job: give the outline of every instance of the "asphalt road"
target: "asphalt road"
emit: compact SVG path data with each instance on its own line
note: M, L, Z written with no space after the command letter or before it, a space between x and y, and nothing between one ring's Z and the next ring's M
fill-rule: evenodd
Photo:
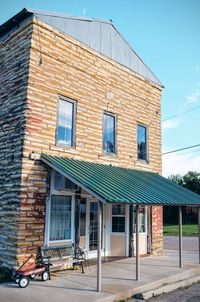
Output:
M177 290L172 292L168 294L164 294L164 295L147 300L145 301L152 302L200 302L200 284L198 283L196 284L191 286L187 288Z
M148 302L200 302L200 283L198 283L187 288L181 289L179 289L168 294L161 295L161 296L149 299ZM196 237L183 237L183 250L187 251L196 252L198 251L198 238ZM171 250L178 250L178 237L176 236L165 236L164 239L164 249Z
M188 251L197 252L198 250L198 237L183 237L183 251ZM178 236L165 236L164 239L164 249L167 250L178 250L179 246L179 240ZM200 302L200 300L198 301Z
M147 300L150 302L200 302L200 284L198 283L196 284L191 286L187 288L185 288L179 289L168 294L165 294L161 296ZM198 238L196 237L183 237L183 250L186 251L197 252L198 250ZM165 236L164 239L164 249L171 250L178 250L178 238L177 236L171 237L173 236Z

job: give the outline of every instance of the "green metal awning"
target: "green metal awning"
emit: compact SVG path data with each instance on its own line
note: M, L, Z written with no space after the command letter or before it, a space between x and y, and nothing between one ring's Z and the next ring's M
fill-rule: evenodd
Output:
M155 173L141 171L130 169L95 163L71 159L43 154L40 159L54 169L71 180L79 186L103 202L114 203L125 203L143 205L200 205L200 196L161 176Z

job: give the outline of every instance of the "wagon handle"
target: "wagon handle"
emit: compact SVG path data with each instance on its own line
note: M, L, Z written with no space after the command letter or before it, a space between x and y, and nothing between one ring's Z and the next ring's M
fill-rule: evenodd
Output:
M17 271L20 271L21 268L35 255L31 254L26 260L19 268Z

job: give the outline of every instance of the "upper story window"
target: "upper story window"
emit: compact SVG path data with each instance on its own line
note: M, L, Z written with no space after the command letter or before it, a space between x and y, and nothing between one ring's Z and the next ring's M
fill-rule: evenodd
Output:
M104 113L103 120L103 149L106 153L115 154L116 152L116 118L115 116L108 113Z
M71 100L63 98L59 99L58 107L57 126L57 144L62 146L73 147L74 145L74 130L75 110L75 102Z
M139 125L137 127L137 145L138 159L141 160L147 161L148 160L147 151L147 128L145 126Z

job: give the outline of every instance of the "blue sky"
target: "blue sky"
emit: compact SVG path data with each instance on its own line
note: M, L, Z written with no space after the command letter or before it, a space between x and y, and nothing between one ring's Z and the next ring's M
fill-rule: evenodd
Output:
M158 77L165 86L162 99L162 120L174 115L191 109L200 106L200 0L126 0L122 1L116 0L103 0L99 1L89 0L70 0L59 0L55 1L51 0L25 0L11 1L0 0L0 23L4 22L24 7L64 13L70 15L85 16L106 19L112 19L114 24L128 41L143 60L152 70ZM200 132L200 108L163 123L163 151L168 151L200 143L199 130ZM183 174L190 170L195 170L200 172L200 148L190 150L163 156L163 173L165 176L178 173Z

